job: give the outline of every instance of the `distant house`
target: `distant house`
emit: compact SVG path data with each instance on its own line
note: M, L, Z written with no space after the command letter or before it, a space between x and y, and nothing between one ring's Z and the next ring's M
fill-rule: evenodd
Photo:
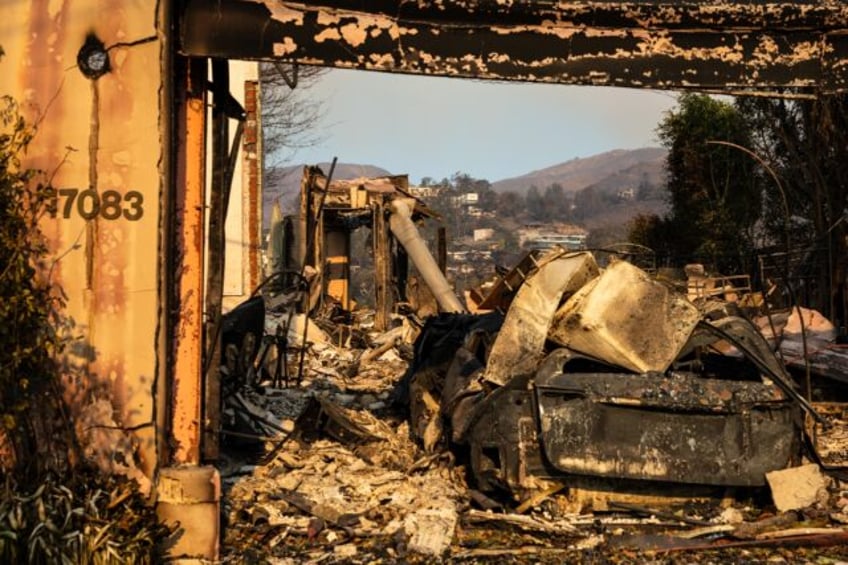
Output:
M432 198L437 197L442 190L445 188L441 186L409 186L409 192L413 195L419 198Z
M588 232L582 228L568 224L532 224L518 231L520 245L524 248L530 250L545 250L557 246L570 250L580 250L585 249Z
M458 206L466 207L467 208L476 206L479 202L479 194L472 192L467 193L463 193L453 197L452 200L453 205Z
M621 189L617 192L617 196L619 200L627 201L631 201L635 199L636 195L636 191L632 188L627 188L625 189Z

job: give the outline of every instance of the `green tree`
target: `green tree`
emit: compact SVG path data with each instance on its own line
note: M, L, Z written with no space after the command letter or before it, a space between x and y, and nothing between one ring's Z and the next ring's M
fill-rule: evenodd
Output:
M594 216L612 204L609 197L605 195L595 186L589 186L575 193L574 198L574 203L575 207L574 214L575 219L580 220L585 220Z
M658 255L662 257L669 257L673 255L673 251L671 243L674 241L674 235L670 228L669 222L655 214L640 214L631 219L628 225L628 232L627 241L642 245L651 249Z
M637 188L637 193L636 198L638 201L642 201L662 198L665 194L664 187L654 185L650 180L647 173L643 173Z
M499 217L519 217L524 211L524 199L521 194L513 191L509 191L502 193L497 193L497 199L496 210Z
M553 183L546 188L542 198L543 200L545 220L559 222L566 222L569 218L569 213L570 201L563 188L559 183Z
M531 185L525 196L525 209L530 220L541 221L545 219L544 201L538 187L535 185Z
M673 239L667 243L673 252L682 261L695 259L711 263L720 270L727 272L747 270L746 260L754 246L754 227L761 214L761 173L756 162L735 148L714 142L725 142L747 147L751 146L751 134L744 115L731 104L702 94L683 94L678 101L678 108L667 113L657 130L660 141L669 151L666 165L668 176L667 183L671 209L666 221Z

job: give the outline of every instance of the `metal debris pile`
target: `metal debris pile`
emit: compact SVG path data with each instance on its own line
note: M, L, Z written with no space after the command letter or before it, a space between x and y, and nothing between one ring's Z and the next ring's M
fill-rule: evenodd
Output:
M748 320L724 305L705 304L704 310L632 264L619 260L601 271L591 254L555 250L532 258L515 293L499 295L498 304L506 315L450 316L431 319L416 343L416 363L408 374L409 397L416 434L428 451L447 442L468 447L473 475L483 491L508 490L521 502L564 481L572 487L586 476L594 478L720 486L764 486L766 472L797 464L800 454L800 409L814 413L762 336ZM453 335L439 357L426 354L431 342Z
M411 562L448 557L457 560L529 559L542 562L682 551L736 558L803 546L806 558L825 546L829 555L842 555L832 546L848 545L848 475L843 474L847 423L843 405L809 403L757 327L729 302L712 300L697 304L625 261L599 268L591 254L556 251L529 256L476 299L477 313L439 313L420 327L415 316L392 316L389 331L375 331L369 314L359 312L340 324L324 311L306 317L287 310L264 312L251 331L224 327L230 346L224 414L225 555L269 562Z

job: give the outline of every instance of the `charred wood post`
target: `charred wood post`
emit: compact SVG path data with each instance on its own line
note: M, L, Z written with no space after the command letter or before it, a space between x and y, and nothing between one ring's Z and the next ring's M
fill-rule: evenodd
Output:
M393 237L393 256L395 287L398 302L406 302L408 299L406 290L409 273L409 256L405 249Z
M382 331L388 329L392 305L391 286L391 273L390 234L388 222L386 217L387 213L385 200L381 195L372 197L372 242L375 276L374 284L375 292L375 330Z
M216 459L218 455L218 431L220 427L220 376L222 309L225 259L225 226L232 181L246 117L245 111L229 92L229 61L222 59L212 60L212 85L213 97L212 120L212 179L209 209L208 238L208 272L206 302L206 319L204 372L205 376L204 455L209 459ZM237 120L238 124L232 145L229 138L229 119Z
M447 274L447 241L446 228L443 226L439 226L437 232L437 259L439 268L443 274Z
M298 263L302 268L308 264L311 258L309 257L307 252L308 242L314 240L315 234L315 226L314 213L312 207L311 188L314 181L314 174L311 168L306 168L301 181L300 196L299 224L298 229L299 236L298 241L297 257Z

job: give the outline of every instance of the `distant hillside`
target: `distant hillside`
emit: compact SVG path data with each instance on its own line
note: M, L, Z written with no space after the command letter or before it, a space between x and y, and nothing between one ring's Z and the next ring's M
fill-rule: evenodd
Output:
M661 148L643 148L634 150L615 150L584 158L574 159L517 177L498 181L492 184L493 189L499 192L514 191L524 194L533 184L542 191L551 184L559 183L569 195L593 186L600 193L613 194L623 189L638 189L643 182L656 188L664 185L664 161L667 151ZM304 164L270 168L265 171L263 191L263 225L267 228L274 202L279 201L285 213L297 213L297 201ZM599 217L587 217L583 220L590 225L609 221L624 222L638 212L661 212L665 205L662 200L647 202L618 202L605 208ZM338 163L334 175L334 179L346 179L381 176L393 174L377 166L346 163ZM329 173L329 163L317 164L325 173Z
M594 188L603 193L610 193L629 188L638 189L641 184L646 183L654 187L664 186L665 182L664 157L659 162L655 161L642 162L615 172L584 188Z
M646 180L652 184L660 184L664 176L663 168L666 150L662 148L641 148L634 150L615 150L584 158L578 158L517 177L501 180L493 183L493 189L498 192L514 191L523 194L533 185L542 190L553 183L559 183L568 194L592 185L596 185L605 192L631 186L635 188L647 174Z
M263 193L263 226L267 228L274 202L279 201L285 213L297 213L297 203L304 164L283 167L270 167L265 170ZM391 175L387 170L375 166L343 163L337 163L332 177L337 180L344 180L362 177L373 177ZM325 174L329 174L330 163L326 162L317 164Z

